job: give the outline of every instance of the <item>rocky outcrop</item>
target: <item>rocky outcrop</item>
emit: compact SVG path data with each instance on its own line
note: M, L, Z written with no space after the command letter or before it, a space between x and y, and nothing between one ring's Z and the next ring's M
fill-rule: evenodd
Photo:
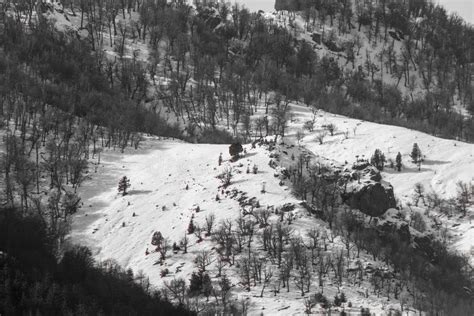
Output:
M350 180L341 196L344 202L352 208L357 209L370 216L378 217L384 214L388 209L396 207L396 203L392 185L390 183L382 181L382 177L379 170L378 170L367 161L357 161L352 167L352 171L345 169L345 174L349 175Z
M388 209L397 207L393 191L393 187L389 183L370 181L368 182L353 186L342 195L343 200L352 208L357 209L370 216L378 217L384 214Z

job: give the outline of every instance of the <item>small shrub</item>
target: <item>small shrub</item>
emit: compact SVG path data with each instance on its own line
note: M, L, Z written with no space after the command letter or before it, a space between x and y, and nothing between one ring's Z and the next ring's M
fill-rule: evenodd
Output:
M258 173L258 168L256 164L254 164L253 169L253 173L256 174Z
M232 168L228 167L227 167L223 172L216 177L219 179L220 179L224 188L228 187L231 183L231 180L233 176L232 172Z

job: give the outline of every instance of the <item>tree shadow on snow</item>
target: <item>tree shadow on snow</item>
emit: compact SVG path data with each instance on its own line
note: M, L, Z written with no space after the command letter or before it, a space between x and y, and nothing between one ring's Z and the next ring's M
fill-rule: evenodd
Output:
M127 195L135 195L148 194L154 192L150 190L131 190L127 192Z
M439 165L448 164L452 162L450 161L433 160L425 160L422 162L422 166L423 164L428 165Z

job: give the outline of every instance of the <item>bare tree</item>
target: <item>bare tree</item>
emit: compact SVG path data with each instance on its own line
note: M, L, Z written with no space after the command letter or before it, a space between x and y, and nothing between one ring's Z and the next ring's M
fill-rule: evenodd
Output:
M337 130L337 126L335 124L331 123L327 125L326 124L326 128L329 132L331 136L334 136L334 132Z
M212 234L212 229L214 225L215 219L215 215L213 214L209 214L211 215L206 216L205 220L206 222L206 228L207 232L206 235L209 236Z
M207 267L213 262L212 258L212 254L211 252L207 250L202 250L197 256L194 261L196 266L201 273L205 272Z
M183 248L183 253L187 253L188 242L189 242L186 232L185 232L184 236L181 241L182 242L180 242Z
M425 191L424 186L420 183L416 183L414 189L414 202L417 207L420 200L420 199L422 200L424 205L426 205L425 199L424 196Z
M170 247L169 243L170 243L168 238L163 238L161 245L158 249L158 250L160 254L160 259L162 262L166 260L166 255Z
M270 210L268 209L260 209L256 211L253 214L258 223L260 228L264 228L264 227L268 226L268 220L271 214Z
M174 279L169 282L169 283L165 281L164 284L166 289L172 294L174 299L177 301L179 305L182 305L184 302L186 291L186 283L184 279L182 278L177 278L179 279Z
M472 197L473 187L466 183L460 181L456 183L457 189L456 205L457 207L463 214L465 216L469 205L470 205Z
M228 300L229 293L232 287L232 285L229 279L226 274L223 274L221 278L218 283L219 287L219 292L222 304L224 306L224 310L226 308Z
M319 144L322 145L327 134L326 132L319 132L316 136L316 140L319 141Z
M273 275L273 271L271 266L269 267L267 267L264 269L263 284L261 292L260 297L263 297L264 291L267 286L271 280Z

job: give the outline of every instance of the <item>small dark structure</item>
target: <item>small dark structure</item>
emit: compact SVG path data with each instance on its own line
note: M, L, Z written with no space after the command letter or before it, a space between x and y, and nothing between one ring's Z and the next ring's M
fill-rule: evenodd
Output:
M242 151L243 153L243 148L241 144L242 143L234 143L229 146L229 152L230 156L232 156L234 160L237 160L238 156Z

